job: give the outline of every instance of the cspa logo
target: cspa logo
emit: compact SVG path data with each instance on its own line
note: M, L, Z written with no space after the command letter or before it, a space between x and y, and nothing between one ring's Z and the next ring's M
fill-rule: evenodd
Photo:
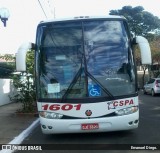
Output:
M133 99L128 99L130 100L126 100L114 101L106 103L108 104L108 110L112 109L116 109L117 107L126 106L133 105L134 103Z

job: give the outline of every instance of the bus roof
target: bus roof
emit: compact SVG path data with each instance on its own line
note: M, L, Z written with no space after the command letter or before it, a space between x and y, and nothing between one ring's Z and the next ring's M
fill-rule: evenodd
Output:
M65 18L61 18L57 19L59 18L51 20L41 21L40 24L43 23L47 23L61 21L68 21L81 20L96 19L126 19L122 16L113 15L110 15L106 16L81 16L75 17Z

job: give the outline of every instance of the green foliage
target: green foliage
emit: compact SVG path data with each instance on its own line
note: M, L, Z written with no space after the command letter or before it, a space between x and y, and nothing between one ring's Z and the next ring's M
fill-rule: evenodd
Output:
M7 54L3 55L0 55L0 59L4 59L6 61L15 61L15 56L11 54Z
M0 63L0 78L5 78L3 79L10 78L12 74L15 70L15 56L11 54L7 54L3 55L0 55L0 59L2 59Z
M154 77L158 77L160 74L160 52L153 52L152 57L153 65L151 65L152 75Z
M10 78L15 69L15 63L13 62L0 62L0 78L2 78L7 79L5 78Z
M151 36L150 32L154 32L158 30L160 26L160 19L152 14L146 11L143 10L145 9L141 6L134 7L130 6L125 6L121 8L123 9L116 10L112 10L110 11L110 15L121 15L125 17L128 21L130 29L135 35L141 35L147 38L149 38Z
M19 73L21 74L17 74L13 76L13 84L16 89L17 89L17 93L14 96L10 97L12 101L21 102L22 104L22 109L18 110L18 112L29 113L31 113L35 111L35 96L36 98L35 91L35 87L33 83L33 75L32 75L28 73Z
M152 52L152 60L155 64L156 62L159 67L160 64L160 56L156 54L157 50L159 53L160 49L159 42L160 39L157 39L157 37L160 37L160 19L149 12L143 10L145 9L141 6L134 7L130 6L125 6L121 8L123 9L116 10L112 10L110 11L110 15L119 15L124 16L127 20L131 31L136 37L136 35L140 35L146 37L150 43L151 50ZM143 74L142 79L143 85L144 83L145 73L148 67L147 65L143 65L141 64L141 60L140 53L139 49L136 46L135 58L136 56L136 61L137 65L141 65L143 69ZM148 72L151 73L155 76L157 76L160 72L156 70L157 71Z
M27 52L26 61L27 67L26 65L27 71L26 72L33 75L34 73L34 51L32 50Z
M35 112L36 100L36 96L34 80L34 51L28 51L26 58L27 69L26 72L21 73L17 74L14 74L12 80L13 78L13 84L16 89L17 89L17 93L14 96L10 97L12 101L22 102L22 109L18 110L18 112L27 113L31 113Z

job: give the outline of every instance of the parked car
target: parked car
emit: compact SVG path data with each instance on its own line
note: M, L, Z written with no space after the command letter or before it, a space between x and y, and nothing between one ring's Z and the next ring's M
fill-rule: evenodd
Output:
M153 96L155 96L155 94L160 94L160 78L152 78L145 84L143 89L144 93L145 94L149 93L150 94Z

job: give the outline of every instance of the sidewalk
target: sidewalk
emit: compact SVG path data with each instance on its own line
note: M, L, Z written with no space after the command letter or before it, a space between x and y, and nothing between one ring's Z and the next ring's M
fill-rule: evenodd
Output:
M14 113L19 109L22 108L22 104L20 103L11 103L9 104L5 104L7 105L0 106L0 144L7 144L20 134L23 131L31 125L37 118L34 114L18 114Z

